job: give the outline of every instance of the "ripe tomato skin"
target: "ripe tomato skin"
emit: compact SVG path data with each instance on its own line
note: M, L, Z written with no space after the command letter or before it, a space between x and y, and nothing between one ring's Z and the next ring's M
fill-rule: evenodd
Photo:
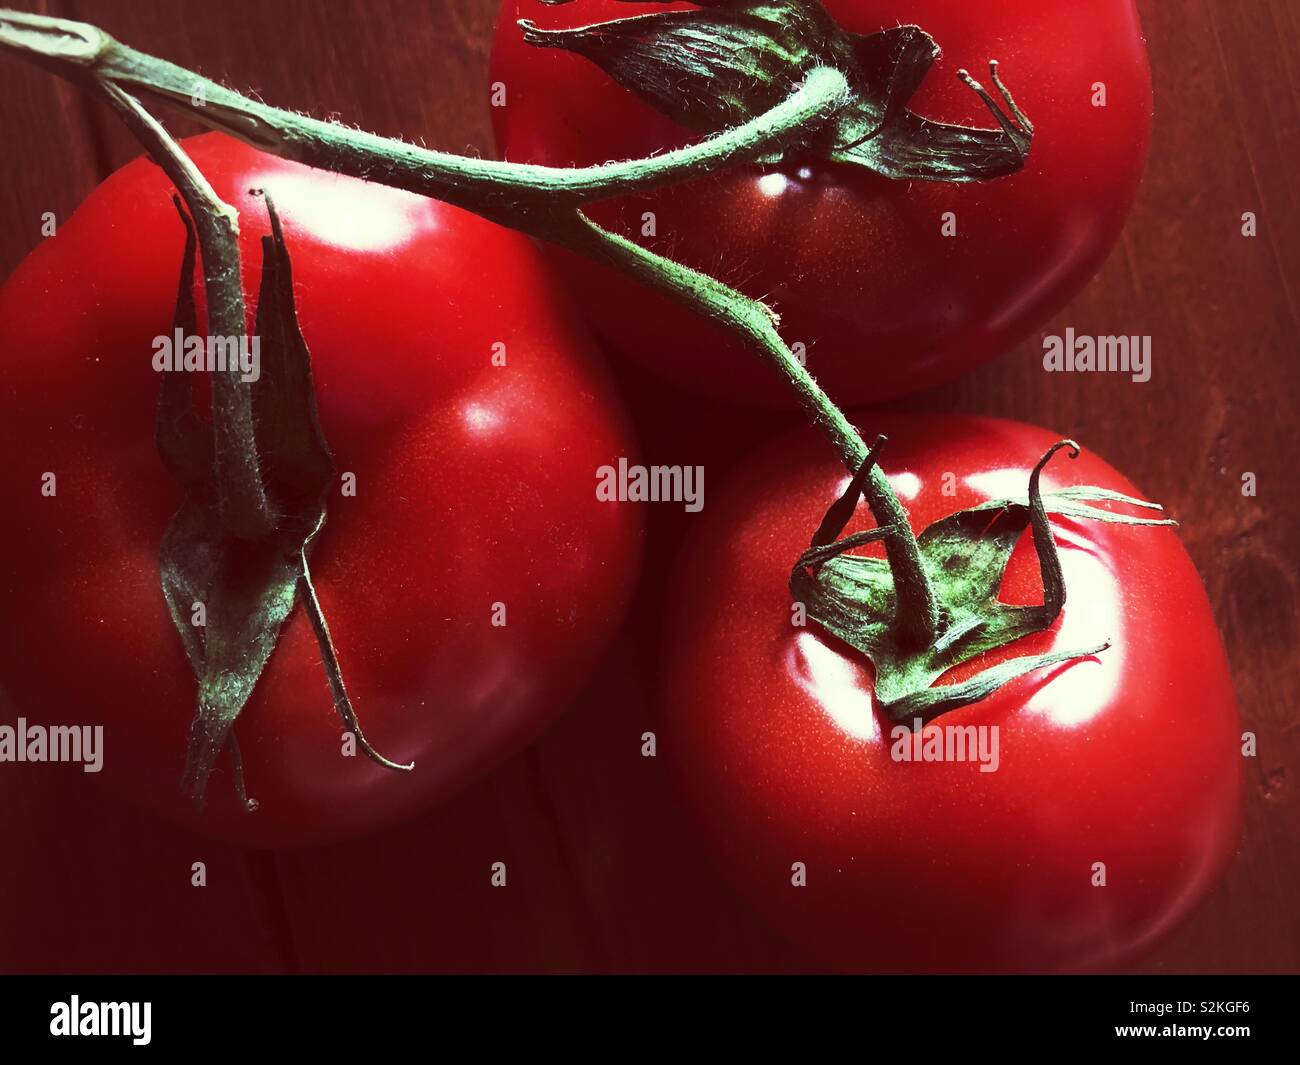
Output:
M1114 640L1098 657L1022 677L983 702L943 715L933 725L998 725L999 767L985 774L973 762L894 762L889 731L873 707L870 668L865 659L815 629L792 627L787 574L828 504L848 482L834 455L810 433L781 439L756 456L712 505L675 581L660 738L691 807L734 884L775 925L825 963L852 970L953 972L1094 970L1113 967L1157 938L1188 912L1233 857L1240 831L1240 727L1225 657L1199 577L1173 531L1051 518L1068 586L1064 612L1051 629L998 653L998 659ZM863 430L890 436L882 462L918 530L956 509L1023 491L1031 467L1056 438L1036 427L989 419L872 413ZM1085 450L1076 462L1059 455L1043 473L1043 490L1084 483L1140 495L1116 470ZM1012 557L1000 598L1013 603L1041 603L1041 585L1027 532ZM807 863L807 887L791 887L792 862ZM1095 862L1105 862L1106 887L1092 886ZM846 532L870 526L870 515L860 514ZM955 495L942 494L947 473L954 474Z
M219 194L238 208L250 317L255 301L267 209L249 189L269 189L283 218L302 328L312 352L321 419L339 471L356 474L355 498L336 490L311 568L361 726L378 751L417 767L405 775L341 754L343 725L335 712L308 619L295 608L251 701L235 724L255 813L238 808L226 756L219 760L200 816L179 791L196 686L160 592L157 547L182 497L161 466L152 438L159 377L151 368L153 336L169 334L185 236L162 171L142 159L114 174L22 265L0 294L0 341L9 358L0 394L4 499L0 669L20 712L30 719L106 725L104 776L139 801L206 832L253 845L291 845L345 835L413 810L457 787L531 738L574 691L622 614L639 564L641 526L635 507L595 500L595 470L635 448L612 387L527 239L444 204L274 159L219 135L184 142ZM57 497L40 495L43 472L57 473ZM492 626L494 603L505 603L505 626ZM505 344L506 366L492 365L495 343Z
M993 116L954 75L963 66L989 87L987 60L998 58L1004 80L1036 127L1025 170L988 183L895 182L858 170L835 167L734 170L711 179L592 207L597 221L771 302L782 316L782 336L805 346L807 367L839 403L877 402L953 379L1019 342L1069 301L1096 272L1120 233L1146 161L1152 109L1150 72L1133 0L1097 0L1083 5L1021 0L981 5L958 0L826 0L826 8L846 29L863 33L912 22L931 32L943 50L911 106L932 119L992 127ZM643 156L688 142L692 136L620 86L584 57L523 44L515 20L525 16L550 29L693 5L628 4L602 0L551 9L531 0L509 0L503 6L494 50L492 80L506 88L506 106L493 109L498 148L507 159L569 166ZM571 289L580 294L590 319L617 347L690 389L755 404L791 405L780 382L725 334L669 301L571 254L556 251ZM653 212L657 236L642 236L646 212ZM1105 85L1106 106L1092 106L1096 82ZM957 235L941 233L950 211Z

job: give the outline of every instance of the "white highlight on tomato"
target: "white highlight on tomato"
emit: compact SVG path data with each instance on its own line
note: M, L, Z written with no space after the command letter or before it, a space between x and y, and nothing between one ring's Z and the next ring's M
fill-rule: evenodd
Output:
M464 408L462 414L465 425L472 432L480 434L489 432L497 428L500 423L500 416L497 412L486 406L476 403L468 403Z
M435 226L433 214L425 197L375 184L359 183L352 179L333 175L322 180L321 172L315 170L300 174L278 172L256 179L255 186L266 190L280 209L287 228L306 231L321 241L345 249L374 251L399 248L418 234Z
M787 651L787 670L797 685L818 703L839 729L856 739L870 741L880 737L870 669L830 646L810 630L796 633Z

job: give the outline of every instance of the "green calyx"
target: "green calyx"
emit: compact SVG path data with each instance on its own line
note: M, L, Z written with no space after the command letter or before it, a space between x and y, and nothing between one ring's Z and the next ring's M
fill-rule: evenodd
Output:
M375 753L360 732L310 576L307 559L326 519L325 494L336 473L317 415L310 355L297 323L289 256L275 209L267 197L273 236L262 239L263 264L255 331L260 341L260 375L250 385L252 417L244 430L234 431L214 402L212 426L204 424L195 411L190 372L165 372L160 392L156 431L157 447L166 469L186 489L186 498L164 535L160 555L161 587L199 688L182 784L199 806L219 754L228 750L239 797L249 811L258 805L246 793L240 754L233 729L277 643L282 626L298 600L310 615L337 710L367 756L392 769L409 769ZM222 505L222 477L228 477L232 446L254 472L270 513L270 530L249 534ZM196 257L195 227L176 198L187 233L174 324L184 337L199 336L193 289Z
M1075 458L1079 448L1070 440L1054 445L1031 472L1026 499L998 499L953 514L927 527L915 541L940 610L941 623L935 638L922 648L901 638L895 622L896 582L887 560L847 555L854 548L904 534L892 525L837 539L852 514L882 442L881 437L844 494L828 511L809 547L796 562L789 582L792 597L806 606L807 616L833 635L867 656L874 666L876 695L881 708L894 723L928 722L939 715L986 698L1010 681L1040 668L1098 654L1110 643L1007 660L957 684L933 686L947 670L1050 627L1064 606L1066 591L1059 558L1048 520L1048 512L1072 518L1144 526L1177 524L1171 520L1128 516L1088 505L1095 502L1113 502L1160 512L1160 505L1098 487L1078 486L1043 494L1039 485L1042 468L1059 449L1068 447ZM1044 603L1037 606L1014 606L998 601L998 593L1010 554L1027 526L1031 531L1044 586Z
M894 180L984 181L1021 170L1032 142L1033 128L999 79L996 61L990 61L990 74L1001 104L964 70L957 74L985 102L999 125L993 130L930 121L906 108L941 51L931 36L917 26L901 26L866 35L845 32L816 0L707 0L696 10L649 14L567 29L542 29L529 20L520 21L527 43L570 50L593 61L614 79L681 124L702 134L713 134L748 121L786 99L812 69L830 66L843 74L851 88L848 101L833 121L786 154L807 155L842 164L863 167ZM571 0L540 0L554 6Z

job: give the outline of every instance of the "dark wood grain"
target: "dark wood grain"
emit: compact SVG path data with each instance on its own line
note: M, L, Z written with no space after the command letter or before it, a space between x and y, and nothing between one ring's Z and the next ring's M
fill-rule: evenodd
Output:
M1038 336L958 383L907 401L909 407L999 414L1064 429L1116 463L1183 520L1182 534L1206 584L1229 652L1245 725L1259 735L1259 757L1248 766L1247 822L1238 859L1220 888L1185 924L1132 968L1165 971L1300 971L1300 672L1296 668L1300 496L1290 470L1300 374L1298 296L1300 217L1295 178L1300 151L1300 6L1288 0L1141 2L1155 79L1157 121L1148 172L1122 240L1094 282L1042 332L1150 333L1155 351L1153 381L1135 386L1114 375L1045 375ZM0 775L6 809L25 811L0 827L2 853L23 856L0 880L0 901L19 906L55 884L84 915L74 934L46 939L29 931L0 938L0 969L490 970L798 970L808 964L735 904L679 814L659 762L637 756L638 736L652 725L658 589L648 585L610 657L571 712L532 748L442 808L357 843L275 856L233 853L174 834L159 852L131 843L143 818L74 789ZM452 150L489 153L485 69L493 0L174 3L167 0L67 0L45 8L93 21L131 43L283 104ZM0 277L37 242L42 211L62 219L99 178L136 152L107 115L47 76L1 56ZM720 413L622 365L617 374L644 399L638 428L657 461L685 461L693 452L691 426ZM199 850L224 872L221 900L200 907L176 889ZM194 925L173 950L149 953L130 944L155 913ZM681 523L654 516L651 572L669 564ZM772 432L773 418L735 413L741 445ZM492 892L486 872L491 861L507 861L514 891ZM1241 236L1242 212L1258 213L1259 236ZM1241 475L1255 473L1259 495L1243 497Z

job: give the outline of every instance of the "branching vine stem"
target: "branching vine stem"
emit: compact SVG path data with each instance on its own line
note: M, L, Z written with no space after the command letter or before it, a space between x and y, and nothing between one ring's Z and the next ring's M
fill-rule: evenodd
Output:
M569 246L609 263L651 287L670 294L696 312L745 337L750 345L760 351L785 379L811 419L827 433L849 470L856 474L870 461L863 492L878 526L892 530L883 540L895 580L896 616L901 640L916 646L928 646L938 634L938 605L915 537L900 501L856 429L814 380L779 335L777 317L765 304L749 299L714 278L669 260L593 223L583 215L589 235Z
M133 96L182 111L261 150L305 164L430 196L612 265L724 326L745 341L785 379L807 413L826 433L850 472L858 473L869 454L861 436L782 340L772 309L709 276L658 255L596 225L580 209L588 202L647 190L770 157L805 140L846 105L849 89L843 74L827 66L814 69L788 98L754 119L692 145L651 157L588 168L567 169L479 159L439 152L262 104L175 64L132 49L90 24L0 9L0 46L71 80L101 90L144 140L157 125ZM896 584L896 622L901 640L921 646L933 642L940 628L936 596L905 512L883 472L873 463L863 491L878 524L890 530L883 539ZM240 288L236 250L233 273L216 246L234 247L235 218L195 172L173 159L163 165L185 196L198 223L207 283ZM231 521L255 531L265 503L252 488L257 470L248 477L230 476ZM227 308L240 307L238 332L242 332L242 292L231 291ZM235 418L247 397L229 396Z

